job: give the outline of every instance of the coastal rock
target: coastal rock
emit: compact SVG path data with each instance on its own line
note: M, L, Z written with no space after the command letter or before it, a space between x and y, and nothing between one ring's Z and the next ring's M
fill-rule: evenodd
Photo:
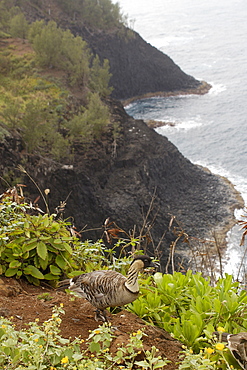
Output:
M48 1L44 1L37 7L27 1L22 1L21 8L29 22L42 19L46 21L55 20L62 29L70 29L73 34L81 36L87 43L93 54L97 54L101 60L108 59L110 66L111 77L110 84L113 88L112 97L123 101L144 96L163 95L174 95L188 93L196 93L200 94L205 93L209 90L211 86L205 82L198 81L193 77L187 74L168 56L145 41L139 34L123 25L107 31L95 28L91 29L82 22L76 22L63 12L57 0ZM52 9L49 16L47 10L48 5ZM19 2L15 1L16 5L20 6Z
M118 99L128 102L133 98L139 98L147 96L160 95L176 95L179 93L205 93L210 89L210 85L200 81L182 71L180 67L174 63L172 59L142 39L140 35L126 28L121 31L124 33L115 32L111 33L97 32L90 33L83 27L80 28L71 26L70 28L74 34L79 34L83 39L87 41L94 53L98 54L101 60L108 59L110 63L110 71L112 74L110 84L113 88L112 97Z
M100 142L95 143L85 151L81 146L77 146L73 167L61 165L37 156L28 156L25 167L42 189L50 188L49 203L51 213L63 201L67 199L65 217L70 217L79 231L83 229L82 238L95 240L103 236L104 230L103 223L108 217L126 232L132 234L135 228L135 236L139 235L142 229L143 241L142 247L146 246L151 251L160 244L159 248L164 266L170 252L170 244L177 238L171 231L170 222L173 215L178 223L189 236L204 238L210 236L210 230L214 231L218 229L230 228L234 219L233 212L234 208L240 206L240 202L236 192L221 178L193 164L181 154L175 146L165 137L158 134L141 120L135 120L126 113L120 102L109 99L108 104L120 126L120 133L115 143L107 136ZM14 146L15 160L12 156L12 166L9 161L9 147L6 143L1 146L2 159L0 166L1 173L8 166L9 176L21 176L16 171L16 166L21 160L21 152L18 152L18 146ZM27 191L33 201L39 194L37 189L28 178L21 179L27 186ZM176 259L178 264L184 260L184 253L189 247L183 242L179 247ZM1 183L1 190L3 192L5 184Z

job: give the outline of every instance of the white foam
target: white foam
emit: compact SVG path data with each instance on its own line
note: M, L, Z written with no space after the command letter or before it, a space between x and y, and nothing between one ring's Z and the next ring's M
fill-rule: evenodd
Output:
M210 82L210 83L212 86L213 87L209 90L208 94L213 95L217 95L221 93L227 89L225 85L221 84L214 83Z
M201 121L199 116L194 119L183 121L182 122L177 120L176 119L167 117L167 119L160 120L166 122L170 122L175 125L166 125L156 128L157 133L162 134L160 135L165 135L169 132L180 131L188 131L195 128L199 127L203 125L203 122Z

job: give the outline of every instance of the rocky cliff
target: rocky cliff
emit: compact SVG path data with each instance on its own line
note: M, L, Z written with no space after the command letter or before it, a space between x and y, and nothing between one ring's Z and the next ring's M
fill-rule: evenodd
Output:
M110 63L110 71L112 75L110 84L113 88L112 97L117 99L124 100L149 94L154 94L186 92L205 93L210 87L209 85L201 82L183 72L178 65L175 64L171 58L146 42L135 32L122 25L116 28L106 31L90 28L80 21L76 22L61 11L58 0L47 1L43 0L39 7L35 6L30 2L26 1L22 1L21 8L29 21L39 20L43 19L47 22L51 20L56 21L58 25L64 29L70 29L74 35L79 35L87 42L93 54L98 54L101 60L108 59ZM51 10L47 14L47 8ZM20 5L17 0L16 5Z
M120 134L115 143L111 137L105 137L103 141L96 143L85 151L78 147L73 166L53 162L46 159L33 156L25 157L25 167L43 190L48 187L51 191L49 200L51 211L68 197L65 216L72 217L78 229L95 229L83 233L83 238L95 239L103 235L103 221L108 217L128 233L132 233L135 228L136 237L142 231L144 245L148 243L148 248L152 250L164 236L160 246L163 261L167 259L170 250L168 245L176 238L169 228L171 217L175 216L186 232L193 236L204 237L209 235L209 230L214 230L220 227L229 227L229 221L233 216L233 208L239 204L237 197L222 179L194 165L182 155L168 139L158 134L141 120L135 120L127 115L121 104L117 101L108 100L108 103L116 120L120 125ZM1 159L0 172L10 177L22 176L16 169L16 165L24 159L21 152L21 145L12 139L1 144L0 149ZM37 189L28 178L22 178L33 201L38 194ZM180 256L181 250L178 254L178 261L184 259ZM1 183L2 190L6 184ZM187 247L182 245L182 249Z
M135 32L128 33L128 29L124 28L120 34L118 32L108 33L97 32L91 33L84 27L71 27L72 32L81 36L87 41L94 53L99 55L102 60L106 58L110 61L110 69L112 76L110 83L113 88L112 96L117 99L124 100L149 94L153 94L171 92L185 92L192 90L201 92L201 87L205 88L205 86L194 78L185 73L173 62L171 58L146 42Z

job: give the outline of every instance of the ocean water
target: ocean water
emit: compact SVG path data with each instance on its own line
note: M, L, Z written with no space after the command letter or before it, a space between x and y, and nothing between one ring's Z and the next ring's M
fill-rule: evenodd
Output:
M212 88L208 94L201 96L192 95L164 98L156 97L135 102L126 107L126 111L135 118L174 122L176 127L163 126L157 129L158 133L166 136L173 142L183 155L195 163L207 167L214 173L226 176L241 193L246 205L247 201L247 75L246 67L247 63L247 0L196 0L117 0L123 12L128 15L128 24L148 42L172 58L174 62L180 66L182 70L200 80L204 80L211 84ZM241 235L239 226L235 226L228 234L228 245L224 261L225 272L237 275L246 247L239 247ZM239 220L244 211L239 209L235 214ZM244 259L243 267L247 264Z

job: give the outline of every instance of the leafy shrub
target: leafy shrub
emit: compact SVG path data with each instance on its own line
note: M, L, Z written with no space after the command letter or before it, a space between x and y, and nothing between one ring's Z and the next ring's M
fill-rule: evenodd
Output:
M72 253L71 243L78 240L71 236L67 228L67 223L62 221L55 221L53 216L46 215L30 215L26 213L28 205L19 205L8 200L4 200L0 209L0 273L8 277L14 276L18 278L22 276L26 277L28 281L37 285L39 284L41 279L52 281L57 280L65 273L69 272L76 267L71 257Z
M219 279L215 286L210 286L210 279L205 279L198 273L193 275L190 270L184 275L181 273L176 272L172 275L168 274L164 275L156 273L153 278L150 278L143 283L149 288L142 288L142 295L140 298L129 305L130 310L134 312L148 321L166 330L174 335L174 337L196 352L205 347L211 334L219 326L223 326L226 331L233 333L247 330L247 314L246 310L247 298L246 292L242 290L239 283L233 281L232 276L226 274L225 278Z
M91 142L94 138L99 139L102 134L105 130L110 121L110 115L107 106L102 103L98 94L94 93L90 94L89 101L87 107L82 108L82 112L74 116L70 121L66 123L66 126L69 130L69 134L71 142L75 141L84 142Z

